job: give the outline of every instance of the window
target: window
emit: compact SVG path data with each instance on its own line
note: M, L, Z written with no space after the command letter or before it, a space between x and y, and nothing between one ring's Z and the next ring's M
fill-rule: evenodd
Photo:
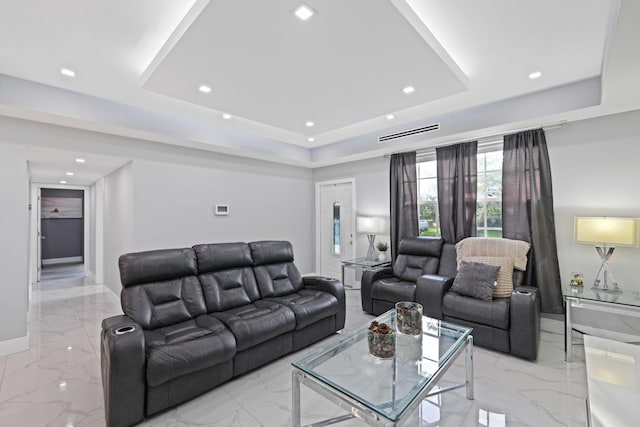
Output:
M502 237L502 150L482 153L477 154L477 196L476 219L477 224L476 235L480 237ZM441 236L440 229L437 186L437 160L431 160L417 163L418 182L419 234L423 236Z
M503 155L502 151L494 151L485 153L479 153L477 157L477 180L476 235L479 237L493 237L497 238L502 237L502 163Z
M422 162L417 164L418 180L419 234L425 236L440 236L438 201L437 200L437 169L436 160Z
M341 252L340 243L340 225L341 227L340 218L340 203L336 201L333 205L333 237L332 252L334 256L340 256Z

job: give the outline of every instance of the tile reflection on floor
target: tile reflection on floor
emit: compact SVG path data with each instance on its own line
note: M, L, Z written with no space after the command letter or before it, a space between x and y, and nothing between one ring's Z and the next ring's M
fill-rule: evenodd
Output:
M29 316L30 350L0 358L0 426L104 426L103 399L100 374L99 343L100 325L102 318L121 313L118 299L112 292L81 277L66 278L57 270L55 279L43 281L33 292ZM586 422L585 406L586 384L583 346L574 346L574 363L564 363L564 344L562 335L542 332L538 361L532 362L476 347L474 352L475 384L475 401L467 400L463 389L437 395L425 400L404 425L409 426L584 426ZM291 425L291 361L300 358L311 349L305 349L231 381L206 394L145 421L142 426L256 426L275 427ZM301 391L303 423L312 423L341 414L341 410L325 399L302 386ZM367 323L372 317L361 312L359 290L347 290L347 331ZM464 366L462 357L443 378L441 385L446 386L464 379ZM338 424L345 427L364 426L362 421L356 419ZM335 335L311 347L317 348L339 338Z

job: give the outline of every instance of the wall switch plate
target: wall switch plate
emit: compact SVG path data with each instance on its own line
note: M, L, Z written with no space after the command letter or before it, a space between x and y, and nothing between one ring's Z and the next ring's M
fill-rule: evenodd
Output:
M214 210L214 215L219 216L225 216L229 215L229 205L227 204L216 204Z

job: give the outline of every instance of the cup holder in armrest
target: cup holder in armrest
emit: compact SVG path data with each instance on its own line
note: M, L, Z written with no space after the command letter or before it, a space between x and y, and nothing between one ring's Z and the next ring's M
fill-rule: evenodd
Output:
M515 291L516 294L523 295L532 295L532 292L528 291L516 290L518 291Z
M114 330L115 335L121 335L126 334L132 332L136 330L136 327L132 325L127 325L129 326L123 326L118 328Z

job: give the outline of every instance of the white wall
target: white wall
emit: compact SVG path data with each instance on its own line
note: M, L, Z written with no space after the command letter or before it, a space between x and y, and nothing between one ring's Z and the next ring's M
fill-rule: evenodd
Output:
M28 348L28 343L26 321L28 298L28 266L29 212L28 208L29 198L29 183L27 167L26 147L19 145L0 143L0 198L2 205L0 212L0 271L2 275L0 282L0 347L0 355L22 350Z
M270 168L254 168L251 161L244 164L240 161L231 168L215 165L204 167L136 160L134 164L135 187L135 250L183 247L204 243L267 240L289 240L293 244L297 267L304 273L313 271L314 242L313 187L310 170L273 164ZM215 204L229 204L229 216L214 216L213 211Z
M314 246L313 184L310 170L273 164L257 167L252 160L244 162L238 158L234 163L224 165L213 163L207 167L142 160L135 160L106 177L104 181L104 197L105 284L118 294L121 288L117 260L120 255L128 252L170 248L189 247L196 244L205 243L269 240L290 240L293 246L296 264L302 273L313 272ZM229 204L229 216L214 216L213 209L216 204Z
M130 162L104 178L104 267L105 279L104 283L119 296L121 287L118 265L118 257L123 254L134 250L134 195L133 164Z
M632 112L571 123L562 128L546 133L553 178L554 204L561 277L564 283L568 283L571 272L578 271L584 274L586 284L591 285L601 261L593 245L577 245L573 240L573 216L619 216L640 217L640 169L639 165L640 153L640 111ZM625 290L640 292L640 248L620 248L615 250L611 265L616 278Z

